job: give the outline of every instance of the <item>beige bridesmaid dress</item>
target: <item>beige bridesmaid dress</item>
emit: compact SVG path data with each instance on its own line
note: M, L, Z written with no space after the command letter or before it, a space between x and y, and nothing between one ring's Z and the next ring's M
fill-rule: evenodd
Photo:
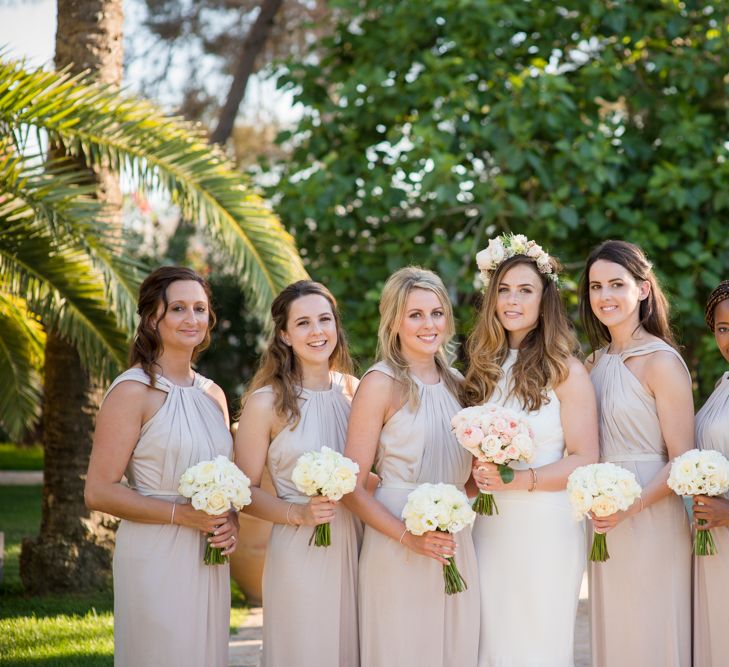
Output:
M729 664L729 527L721 526L711 530L717 549L717 555L694 557L694 667L718 667ZM729 459L729 371L721 379L712 394L698 413L696 419L696 440L698 448L717 450Z
M479 576L470 528L454 535L457 544L456 563L469 588L464 592L449 596L445 594L441 563L415 553L373 528L366 526L359 567L359 590L361 665L368 667L432 667L473 666L477 662L480 619ZM462 489L470 474L471 455L459 446L450 429L450 419L461 407L443 383L427 386L414 377L418 386L420 401L416 409L407 404L391 417L382 429L375 457L375 469L382 480L374 495L393 515L399 518L409 493L421 483L451 483ZM392 377L393 373L386 364L379 362L367 372L378 371Z
M263 667L357 667L359 663L356 596L359 522L340 502L337 506L335 519L331 523L331 544L328 548L308 544L314 527L274 524L267 547L263 578ZM331 389L316 392L301 387L299 402L301 417L295 428L285 427L270 443L267 458L267 466L278 497L286 501L304 504L310 499L299 492L291 480L293 470L301 454L327 446L342 453L344 447L350 409L350 399L345 393L345 376L331 372ZM264 387L258 392L272 392L271 387Z
M625 520L606 535L610 558L604 563L589 563L589 586L593 667L689 667L691 663L691 554L692 548L689 521L681 498L673 493ZM664 342L654 341L637 346L618 354L603 353L597 360L591 372L598 402L600 437L600 461L615 463L633 472L642 488L666 465L668 455L657 414L655 400L625 364L626 359L659 351L668 351L681 358L675 350Z
M229 565L207 566L203 564L206 538L200 531L184 526L168 524L147 524L122 519L118 529L113 563L114 601L115 666L120 667L158 667L165 665L180 667L227 667L230 606ZM144 424L126 471L129 486L141 494L171 503L190 502L177 494L179 477L191 466L219 455L231 457L232 439L220 407L207 393L212 381L196 374L192 387L177 386L161 376L156 377L156 389L167 393L166 401L156 414ZM135 381L150 386L150 381L144 370L133 368L118 376L108 391L125 381Z

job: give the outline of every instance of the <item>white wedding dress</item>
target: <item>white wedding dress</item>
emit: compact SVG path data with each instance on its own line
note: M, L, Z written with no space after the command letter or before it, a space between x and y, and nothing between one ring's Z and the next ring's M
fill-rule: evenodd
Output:
M574 628L581 581L586 562L584 522L575 520L565 491L552 492L505 491L493 494L498 506L499 515L477 517L473 533L479 571L481 592L481 622L478 665L484 667L569 667L574 666L573 647ZM511 350L504 364L504 374L492 400L526 416L535 436L535 450L531 462L510 464L515 469L537 468L557 461L564 456L564 439L560 415L560 403L554 391L549 391L550 402L534 412L525 412L515 397L504 398L518 351Z

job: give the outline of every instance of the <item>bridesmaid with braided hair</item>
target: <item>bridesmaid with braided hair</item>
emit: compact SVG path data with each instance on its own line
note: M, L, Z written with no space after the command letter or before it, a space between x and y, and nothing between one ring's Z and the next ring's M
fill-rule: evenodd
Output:
M694 496L694 529L699 530L711 529L717 548L717 554L709 557L694 557L694 667L710 667L723 664L729 654L729 637L727 621L729 614L729 600L726 595L729 585L729 493L722 496ZM696 416L696 442L698 448L717 450L729 458L729 370L718 381L714 391ZM705 313L706 324L713 333L721 355L729 363L729 280L725 280L714 289L708 300ZM703 519L706 523L699 526L698 519Z

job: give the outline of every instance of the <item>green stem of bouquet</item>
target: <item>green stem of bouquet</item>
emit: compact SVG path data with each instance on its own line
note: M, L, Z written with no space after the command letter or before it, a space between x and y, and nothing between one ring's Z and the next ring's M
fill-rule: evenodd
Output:
M593 539L590 557L590 561L597 562L604 562L610 558L607 547L606 534L604 533L599 533L595 532L593 535Z
M478 514L491 516L495 513L498 514L498 507L492 495L487 493L479 492L471 508Z
M464 591L468 588L467 584L459 572L453 557L448 557L448 564L443 564L443 574L445 585L445 593L451 595L459 593Z
M229 557L222 554L222 548L214 547L208 542L206 545L204 560L204 565L215 565L224 564L229 562ZM209 536L214 536L211 532Z
M694 554L700 556L717 555L717 550L716 545L710 530L697 530L694 539ZM705 525L706 521L702 519L698 520L699 525Z
M331 532L330 523L327 522L316 526L308 543L310 546L313 540L314 541L314 545L318 547L322 546L327 547L331 545Z

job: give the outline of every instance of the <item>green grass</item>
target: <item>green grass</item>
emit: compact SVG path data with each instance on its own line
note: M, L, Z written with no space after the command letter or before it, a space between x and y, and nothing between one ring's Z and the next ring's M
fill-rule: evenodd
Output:
M0 486L0 528L5 534L5 576L0 601L0 667L39 665L58 667L107 667L113 664L113 597L111 592L39 596L32 597L24 595L18 572L18 561L22 537L37 534L40 522L41 486ZM240 626L248 613L244 597L233 581L232 583L231 633Z
M0 470L30 470L39 471L43 469L43 448L39 445L25 446L21 446L11 443L0 443Z

